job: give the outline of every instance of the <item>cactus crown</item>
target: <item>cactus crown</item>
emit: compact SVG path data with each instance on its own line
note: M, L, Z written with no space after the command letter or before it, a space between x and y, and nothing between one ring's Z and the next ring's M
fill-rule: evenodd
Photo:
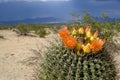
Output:
M94 35L93 33L92 35L91 28L90 26L85 27L87 28L85 29L82 27L79 28L79 30L75 24L71 33L69 29L70 28L65 28L60 30L59 33L60 36L65 46L69 48L70 49L72 49L77 52L77 54L82 56L86 54L91 54L89 53L96 54L100 52L98 51L101 51L106 41L105 39L100 39L99 35L98 37L98 33L97 29L95 33L94 31Z

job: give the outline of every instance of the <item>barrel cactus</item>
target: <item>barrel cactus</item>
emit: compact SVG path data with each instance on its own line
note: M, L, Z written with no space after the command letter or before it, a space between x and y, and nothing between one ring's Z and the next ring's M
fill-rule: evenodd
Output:
M62 42L61 40L56 43L50 47L45 55L45 57L42 64L41 63L40 72L38 75L38 80L115 80L116 73L114 65L110 55L109 55L107 51L103 45L103 44L99 42L96 49L95 50L91 48L93 43L94 43L95 46L94 40L98 40L98 32L95 32L94 36L90 33L87 34L89 35L84 35L84 37L86 36L90 39L89 40L85 38L83 39L80 38L82 34L83 37L83 31L85 29L79 29L81 30L80 33L81 33L79 36L78 34L75 28L74 28L73 32L69 34L68 31L69 33L68 29L63 30L64 32L65 33L60 33L61 38L62 36ZM72 35L70 39L72 40L68 42L64 40L68 40L66 39L69 35ZM78 45L78 43L85 44L83 45ZM90 47L87 46L87 47L84 45L88 45L89 42ZM93 37L93 39L91 41L90 38ZM88 30L89 32L89 28L87 28ZM71 42L73 41L74 43ZM74 40L75 38L75 42Z

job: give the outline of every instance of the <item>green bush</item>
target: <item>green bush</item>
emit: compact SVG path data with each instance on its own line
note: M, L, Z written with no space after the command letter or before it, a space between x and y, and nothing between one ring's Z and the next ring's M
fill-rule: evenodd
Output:
M44 37L48 34L46 30L44 28L40 28L36 33L39 37Z
M28 35L29 31L30 31L28 26L25 24L20 24L20 26L19 24L17 28L18 32L17 33L21 35Z

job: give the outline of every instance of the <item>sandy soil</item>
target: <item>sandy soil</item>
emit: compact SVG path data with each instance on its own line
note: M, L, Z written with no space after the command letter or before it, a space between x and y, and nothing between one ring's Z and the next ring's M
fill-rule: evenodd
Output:
M53 41L53 36L56 37L52 34L48 35L46 38L32 37L26 36L22 36L18 37L16 33L12 31L8 30L0 30L0 35L4 36L5 39L0 38L0 80L33 80L34 78L35 71L36 67L36 63L39 63L36 61L40 61L40 53L45 54L43 53L46 47L50 45L50 41ZM118 76L120 76L120 48L117 50L118 51L114 53L113 58L115 62L117 71L118 71ZM120 47L120 34L119 32L118 36L116 36L113 38L117 46ZM120 78L116 79L119 80L120 80Z
M45 48L45 46L47 46L51 43L48 41L52 41L53 37L53 34L48 35L46 38L32 37L26 36L22 36L18 37L16 33L12 31L8 30L0 30L0 35L4 36L5 39L1 39L0 37L0 80L32 80L34 79L33 75L35 74L34 68L35 70L36 64L39 58L39 54L40 52L44 52Z
M120 32L116 35L118 36L114 36L113 39L116 45L116 50L117 51L113 52L113 59L115 62L117 73L117 80L120 80Z

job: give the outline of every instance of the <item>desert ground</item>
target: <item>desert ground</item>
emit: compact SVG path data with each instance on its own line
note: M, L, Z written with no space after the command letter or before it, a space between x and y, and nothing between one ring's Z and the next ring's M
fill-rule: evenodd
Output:
M18 35L14 32L10 30L0 30L0 35L4 36L4 39L0 39L0 74L1 72L0 76L0 80L32 80L36 77L33 76L37 73L36 72L35 70L37 66L35 65L37 64L40 57L39 56L40 54L44 54L44 50L45 50L47 45L47 47L49 46L49 42L52 41L53 37L53 34L51 34L47 36L44 38L35 37L25 36L16 36Z
M0 74L0 80L34 80L35 78L36 71L37 65L39 62L37 61L40 61L40 54L43 55L44 55L44 51L46 50L46 46L48 47L55 36L54 34L51 34L47 36L44 38L35 37L25 36L16 36L18 35L14 32L10 30L0 30L0 35L4 36L4 39L0 38ZM118 52L113 53L114 55L113 59L115 62L118 73L118 76L120 76L120 50L116 51ZM120 35L116 36L115 35L114 40L115 40L117 45L119 44L120 46ZM120 80L120 78L118 79L119 80Z

